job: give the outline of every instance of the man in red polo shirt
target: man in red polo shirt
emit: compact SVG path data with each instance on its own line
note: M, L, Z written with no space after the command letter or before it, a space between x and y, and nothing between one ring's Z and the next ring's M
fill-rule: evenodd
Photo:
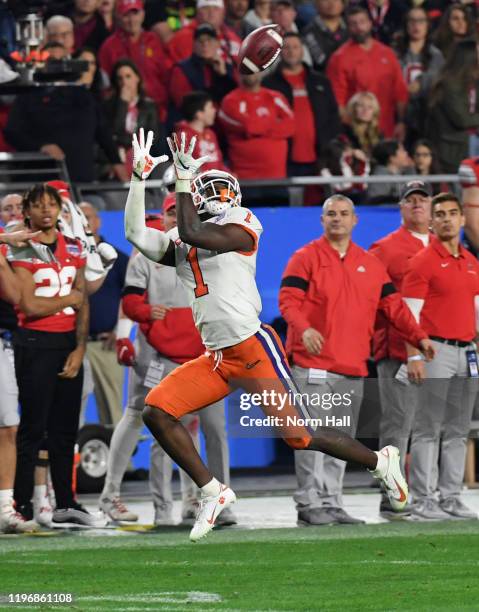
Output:
M373 39L372 34L372 22L366 8L359 6L355 6L347 11L346 21L351 39L343 44L330 58L327 69L327 75L331 82L341 113L344 113L347 102L356 93L366 91L376 94L380 107L380 129L387 138L394 137L403 142L405 135L404 115L408 99L408 92L399 63L392 49Z
M460 233L465 221L461 201L452 193L442 193L432 198L432 229L436 235L428 246L412 258L402 284L402 293L410 308L433 342L437 353L433 363L425 364L416 350L408 346L408 368L410 379L420 384L420 407L417 412L412 434L411 453L410 488L413 502L411 512L419 519L478 518L460 499L464 472L467 436L469 431L474 403L478 388L478 361L475 343L479 305L479 262L460 243ZM440 500L436 500L437 447L441 441L438 486Z
M404 340L384 316L379 315L376 321L376 327L373 340L373 355L377 363L379 390L382 411L379 437L382 445L390 444L399 448L401 457L403 471L409 438L411 433L418 397L417 389L407 381L405 367L407 356ZM431 236L429 229L431 217L431 197L428 185L420 181L411 181L403 188L399 204L402 222L399 228L373 244L369 250L382 261L395 287L401 292L402 281L410 259L429 244ZM380 514L385 518L399 518L401 513L394 517L387 496L383 494L381 499ZM404 509L403 516L409 515L409 509Z
M342 428L354 437L363 391L363 379L368 373L367 364L377 311L385 316L404 338L408 338L432 357L431 344L406 307L381 262L351 241L351 235L357 220L352 200L340 194L330 197L323 205L322 223L324 228L324 236L300 249L292 256L283 275L279 297L280 310L288 325L286 351L293 365L292 371L302 394L311 395L330 393L332 398L339 394L343 399L323 409L309 402L308 408L313 417L323 419L330 417L343 419ZM298 488L295 494L299 523L307 525L362 522L348 515L343 507L342 490L345 463L333 457L295 450L295 461Z
M158 109L160 120L165 120L168 99L167 86L171 62L163 49L160 39L155 33L143 30L142 26L145 16L143 0L118 0L116 9L119 21L117 30L104 41L99 52L99 62L102 70L109 79L115 64L120 59L127 58L133 61L141 72L146 94L156 102Z

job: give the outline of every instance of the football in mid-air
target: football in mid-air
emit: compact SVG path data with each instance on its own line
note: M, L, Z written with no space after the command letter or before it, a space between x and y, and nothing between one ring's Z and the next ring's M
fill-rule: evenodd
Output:
M243 74L254 74L263 71L273 64L280 54L283 43L283 39L279 32L279 26L275 24L270 24L258 28L249 34L242 43L239 53L238 60L239 72Z

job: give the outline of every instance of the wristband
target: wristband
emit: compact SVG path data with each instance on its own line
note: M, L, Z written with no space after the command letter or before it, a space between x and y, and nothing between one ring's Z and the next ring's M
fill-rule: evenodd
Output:
M175 185L175 192L178 193L186 193L190 194L191 192L191 187L190 180L188 179L177 179Z
M146 180L142 178L141 174L138 174L133 168L132 173L132 174L137 180L141 181Z
M425 358L421 355L410 355L412 356L408 356L407 360L408 362L415 361L423 361L424 359Z
M116 335L118 339L129 338L131 330L133 326L133 322L127 318L120 318L117 323L116 328Z

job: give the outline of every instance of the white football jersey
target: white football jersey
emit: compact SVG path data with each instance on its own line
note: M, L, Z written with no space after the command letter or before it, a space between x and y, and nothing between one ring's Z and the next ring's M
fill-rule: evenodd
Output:
M255 252L245 253L234 251L219 254L185 244L179 239L177 227L166 233L176 246L176 271L187 292L195 323L207 348L217 350L238 344L257 332L260 326L259 314L261 310L261 301L255 280L257 248L262 229L260 222L250 210L240 207L232 207L223 213L205 221L222 225L231 223L243 226L255 239Z

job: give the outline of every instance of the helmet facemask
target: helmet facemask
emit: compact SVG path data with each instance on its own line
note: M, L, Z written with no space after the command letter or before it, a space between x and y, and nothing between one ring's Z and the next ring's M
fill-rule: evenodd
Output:
M198 210L198 214L207 213L214 215L218 215L232 207L241 205L241 193L238 181L234 176L226 172L213 170L198 175L191 183L191 192L194 203Z

